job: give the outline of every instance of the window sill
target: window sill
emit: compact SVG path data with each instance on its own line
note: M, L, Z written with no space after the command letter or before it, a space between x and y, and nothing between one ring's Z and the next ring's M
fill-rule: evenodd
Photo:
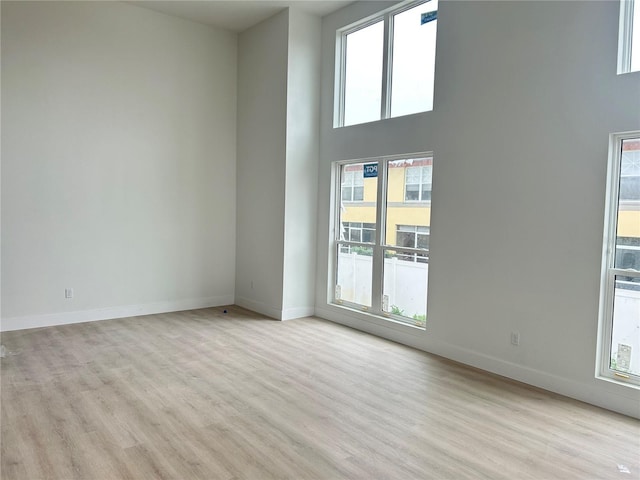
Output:
M629 380L620 379L608 376L601 374L597 374L596 379L620 386L629 388L640 391L640 385Z
M331 308L335 308L352 314L351 316L360 320L370 322L380 326L405 331L405 332L409 329L420 332L426 332L426 326L413 325L409 323L406 323L391 316L382 315L363 310L348 304L347 305L328 301L327 306Z

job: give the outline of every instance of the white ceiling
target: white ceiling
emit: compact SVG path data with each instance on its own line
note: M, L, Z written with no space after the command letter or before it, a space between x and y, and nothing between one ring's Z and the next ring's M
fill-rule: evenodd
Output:
M150 0L128 1L128 3L155 11L233 31L240 32L252 26L290 6L320 16L326 15L343 7L352 2L352 0L225 0L172 0L168 1Z

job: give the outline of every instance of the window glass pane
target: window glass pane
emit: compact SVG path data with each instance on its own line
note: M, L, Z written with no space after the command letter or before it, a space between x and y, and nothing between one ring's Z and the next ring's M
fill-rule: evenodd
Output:
M349 34L345 36L346 45L344 101L344 125L350 125L372 121L379 120L381 113L381 99L383 60L383 49L384 27L383 20Z
M432 110L433 104L437 20L421 23L422 14L437 11L438 5L438 0L432 0L393 16L393 50L391 96L391 117Z
M371 303L372 269L373 264L372 260L373 251L372 247L367 248L356 246L352 246L347 250L348 245L338 244L336 300L343 301L370 307Z
M406 186L406 190L405 199L408 201L415 201L419 200L420 196L420 194L419 185L411 185L407 184Z
M391 246L418 248L416 241L416 232L421 231L427 232L430 225L430 204L417 203L423 196L428 195L421 200L430 200L432 157L391 161L387 163L387 192L385 244ZM428 177L429 185L420 185L424 168L429 173ZM418 184L404 183L416 177ZM404 189L405 195L401 194Z
M640 200L640 148L635 148L637 142L630 141L623 143L623 150L621 158L620 173L620 186L619 197L621 201Z
M369 224L372 231L375 231L377 186L377 177L368 178L364 179L364 163L344 164L340 168L341 179L347 177L351 178L354 185L360 183L361 186L351 187L346 187L344 183L341 183L341 193L340 197L342 200L339 211L339 221L338 225L342 225L343 232L339 232L337 240L343 240L362 241L362 223ZM347 227L351 229L357 228L357 239L351 237L344 232ZM376 240L372 234L370 240L365 240L372 243Z
M419 233L417 236L417 247L420 248L428 249L429 247L429 235L427 234Z
M432 173L432 166L430 165L426 165L422 167L421 168L421 179L423 184L429 184L431 183Z
M615 276L615 281L613 319L611 342L611 349L610 368L617 371L636 375L640 375L640 277Z
M426 303L427 295L428 263L416 262L412 254L404 254L399 251L385 250L383 278L384 276L383 296L384 294L383 304L388 305L387 312L399 316L399 320L409 324L422 326L426 326Z
M414 248L415 246L415 233L404 232L398 230L396 238L396 245L398 246Z
M421 171L419 167L406 167L406 183L409 184L418 184L420 183L421 175Z
M617 228L615 262L615 266L619 268L640 270L640 138L623 140L622 146L620 170L619 199L617 217Z
M363 229L362 234L362 240L360 240L364 243L374 243L375 239L375 231L373 230L367 229Z

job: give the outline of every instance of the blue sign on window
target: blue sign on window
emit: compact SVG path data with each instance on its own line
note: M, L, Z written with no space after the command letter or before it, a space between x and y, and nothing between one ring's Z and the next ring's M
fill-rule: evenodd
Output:
M421 25L423 25L432 21L437 20L437 11L430 11L432 12L422 13L421 16Z
M365 164L364 167L364 178L372 178L377 177L378 169L378 165L377 163L373 163L371 164Z

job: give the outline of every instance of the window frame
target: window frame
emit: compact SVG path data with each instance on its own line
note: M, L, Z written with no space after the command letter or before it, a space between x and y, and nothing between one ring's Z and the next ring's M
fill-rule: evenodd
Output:
M333 169L334 179L332 196L333 210L332 226L333 234L330 240L329 284L327 302L334 306L347 308L365 313L371 318L380 318L401 326L424 331L426 326L417 322L412 324L409 318L394 314L384 310L384 257L387 250L402 254L414 256L421 255L421 263L430 264L430 248L423 248L403 247L386 243L385 233L387 226L387 196L389 164L394 161L424 157L433 158L435 154L431 151L406 154L385 156L339 161L333 162ZM376 197L376 228L373 243L347 241L341 239L341 224L340 219L342 178L341 173L342 166L357 163L378 163L378 177ZM343 300L337 298L338 272L338 256L343 245L350 247L372 248L372 278L371 307ZM432 229L429 225L429 236Z
M336 30L336 58L334 116L334 128L363 124L367 122L345 125L345 101L347 46L346 36L368 27L380 21L384 21L383 53L381 87L381 101L379 118L370 122L378 121L391 118L391 91L393 56L393 17L405 11L423 4L428 4L432 0L408 0L399 5L396 5L376 13L357 22Z
M635 72L639 72L640 68L632 69L632 43L635 27L637 35L640 35L640 25L634 25L634 14L636 8L640 9L640 3L636 4L636 0L620 0L619 38L618 49L618 66L617 73L622 74ZM640 56L640 51L636 54Z
M604 233L601 278L599 323L596 373L596 377L612 381L636 388L640 388L640 375L629 374L611 369L611 356L615 298L615 282L617 276L630 276L640 278L640 270L632 270L615 267L616 251L617 225L620 201L619 200L622 151L622 145L625 140L640 138L640 131L632 131L628 132L610 134L604 226Z

